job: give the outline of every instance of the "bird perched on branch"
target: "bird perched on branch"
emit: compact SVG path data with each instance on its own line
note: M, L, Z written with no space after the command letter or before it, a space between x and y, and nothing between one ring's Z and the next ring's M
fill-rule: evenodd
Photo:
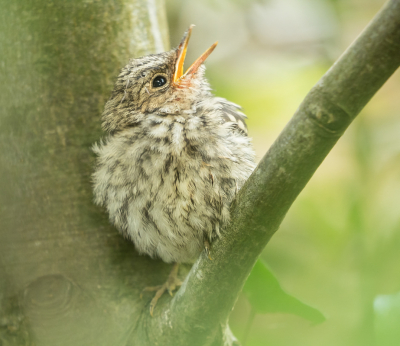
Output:
M192 27L184 35L178 47L168 52L150 55L133 60L124 67L119 75L110 99L107 103L102 118L102 127L107 133L106 139L93 147L98 156L96 169L93 175L95 203L106 207L111 221L121 233L132 241L139 252L175 264L167 282L158 287L146 290L158 290L150 305L151 315L158 298L167 290L171 293L180 283L177 277L178 263L194 261L203 250L208 252L211 244L229 220L229 204L254 168L254 154L247 132L244 114L240 112L240 107L224 99L214 96L204 75L205 69L203 63L216 46L216 42L183 73L183 66Z

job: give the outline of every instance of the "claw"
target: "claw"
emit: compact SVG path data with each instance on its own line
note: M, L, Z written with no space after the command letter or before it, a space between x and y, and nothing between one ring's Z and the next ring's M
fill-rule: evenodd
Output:
M147 292L156 291L156 293L150 303L150 314L153 318L154 309L159 299L164 293L166 290L172 296L173 296L173 292L177 287L181 286L182 283L177 277L179 265L178 263L175 263L167 280L163 285L148 287L144 288L140 296L141 297L143 296L143 292Z
M204 249L207 256L209 260L213 260L212 259L210 255L211 246L210 242L206 239L204 241Z

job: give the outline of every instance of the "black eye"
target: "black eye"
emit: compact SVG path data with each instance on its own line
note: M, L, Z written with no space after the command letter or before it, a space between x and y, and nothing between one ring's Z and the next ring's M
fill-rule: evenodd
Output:
M158 88L166 84L167 82L167 80L165 76L160 75L156 77L155 77L152 82L152 86L155 88Z

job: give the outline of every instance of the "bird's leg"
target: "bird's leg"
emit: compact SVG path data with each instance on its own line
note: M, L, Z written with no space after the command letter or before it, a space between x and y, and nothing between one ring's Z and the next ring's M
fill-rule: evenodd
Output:
M170 295L172 296L172 292L178 287L182 285L181 279L180 281L177 276L179 267L179 263L175 263L170 273L166 282L162 285L152 287L148 287L144 288L142 292L145 292L156 291L156 293L150 303L150 315L153 316L154 309L159 299L164 293L167 290Z

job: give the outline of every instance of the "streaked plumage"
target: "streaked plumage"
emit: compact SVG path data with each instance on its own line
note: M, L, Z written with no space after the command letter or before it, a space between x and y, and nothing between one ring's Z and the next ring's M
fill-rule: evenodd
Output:
M204 240L212 241L229 221L229 204L254 168L254 154L247 133L244 115L238 106L224 99L213 96L204 75L204 66L197 67L193 74L183 75L179 80L174 82L181 43L178 48L165 53L134 59L122 69L111 97L107 103L103 115L103 128L107 133L107 137L93 148L98 157L96 169L93 175L95 202L106 207L111 221L123 235L131 239L140 253L160 258L166 262L192 262L204 248ZM156 76L167 80L167 84L158 88L153 87Z

